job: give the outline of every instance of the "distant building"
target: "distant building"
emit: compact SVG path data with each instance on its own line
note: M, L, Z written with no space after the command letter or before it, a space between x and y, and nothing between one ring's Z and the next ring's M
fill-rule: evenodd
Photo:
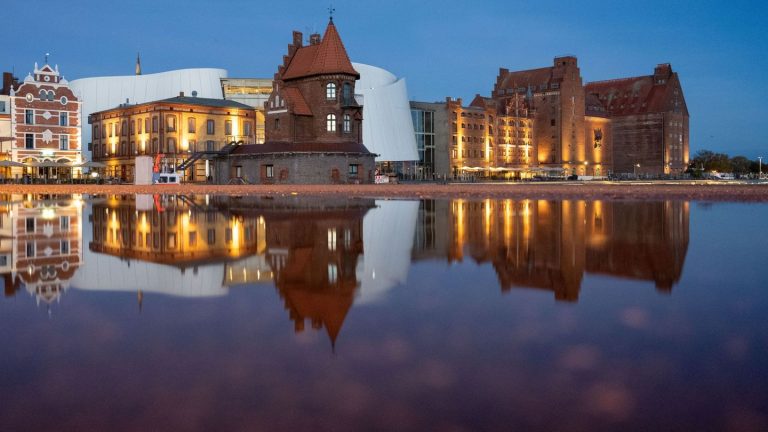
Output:
M36 170L36 175L50 177L68 177L78 170L73 166L81 162L81 103L70 88L69 83L60 74L57 66L53 67L48 64L39 67L36 63L32 74L27 75L23 82L12 87L10 93L11 136L14 140L10 149L11 160L27 164L24 170L31 173ZM21 174L21 168L14 168L14 174Z
M261 78L221 78L222 92L224 99L236 101L252 107L256 110L255 135L255 141L258 145L264 143L265 138L264 125L264 115L265 105L272 91L272 80Z
M664 174L680 174L686 170L689 160L689 115L678 75L669 64L659 64L651 75L588 83L585 87L588 111L604 113L610 120L613 143L613 155L614 171L621 173L632 173L657 175Z
M219 159L216 181L220 183L239 181L250 183L361 183L372 182L374 173L374 155L363 145L362 120L362 108L355 99L355 83L360 76L351 63L335 26L331 20L322 39L319 34L310 35L310 45L304 46L301 32L294 32L293 41L273 80L273 89L266 106L266 118L265 143L239 146L226 156Z
M11 100L9 95L0 94L0 160L7 160L10 158L11 150L13 147L14 138L12 133L11 110L10 112L11 104ZM4 170L0 169L1 174Z
M235 101L187 96L182 93L176 97L135 105L122 105L115 108L90 114L88 121L92 135L93 160L107 163L106 175L129 181L134 181L135 159L138 155L155 157L159 170L167 172L179 169L184 172L184 179L188 181L205 181L209 177L214 176L212 159L223 152L231 151L235 144L254 144L256 111L251 107Z

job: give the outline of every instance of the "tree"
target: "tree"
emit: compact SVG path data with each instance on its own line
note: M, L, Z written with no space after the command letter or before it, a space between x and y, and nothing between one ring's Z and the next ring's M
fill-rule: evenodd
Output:
M739 175L744 175L749 173L750 169L751 161L747 158L743 156L734 156L730 161L732 168L734 174Z

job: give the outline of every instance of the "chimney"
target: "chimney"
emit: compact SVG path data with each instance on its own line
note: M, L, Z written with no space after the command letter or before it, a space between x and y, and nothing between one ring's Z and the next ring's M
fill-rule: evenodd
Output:
M301 32L295 31L293 33L293 45L298 48L303 46L303 35Z
M185 95L183 91L182 90L179 94L179 97L184 97Z
M9 95L12 87L16 84L18 84L18 79L14 77L11 72L3 72L2 83L2 88L0 88L0 94L5 95Z
M310 45L316 45L320 44L321 40L321 37L319 33L314 33L310 35Z

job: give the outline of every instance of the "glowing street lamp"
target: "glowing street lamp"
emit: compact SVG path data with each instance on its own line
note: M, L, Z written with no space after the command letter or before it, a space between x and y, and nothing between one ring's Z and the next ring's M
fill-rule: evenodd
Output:
M762 163L762 156L760 156L758 157L759 163L759 174L758 179L761 179L762 177L762 169L761 171Z

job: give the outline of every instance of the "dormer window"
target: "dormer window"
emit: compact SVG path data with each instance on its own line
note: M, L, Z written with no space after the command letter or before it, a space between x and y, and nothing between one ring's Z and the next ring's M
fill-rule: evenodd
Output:
M336 97L336 92L337 88L335 83L331 82L326 84L326 98L329 100L335 100L337 96Z

